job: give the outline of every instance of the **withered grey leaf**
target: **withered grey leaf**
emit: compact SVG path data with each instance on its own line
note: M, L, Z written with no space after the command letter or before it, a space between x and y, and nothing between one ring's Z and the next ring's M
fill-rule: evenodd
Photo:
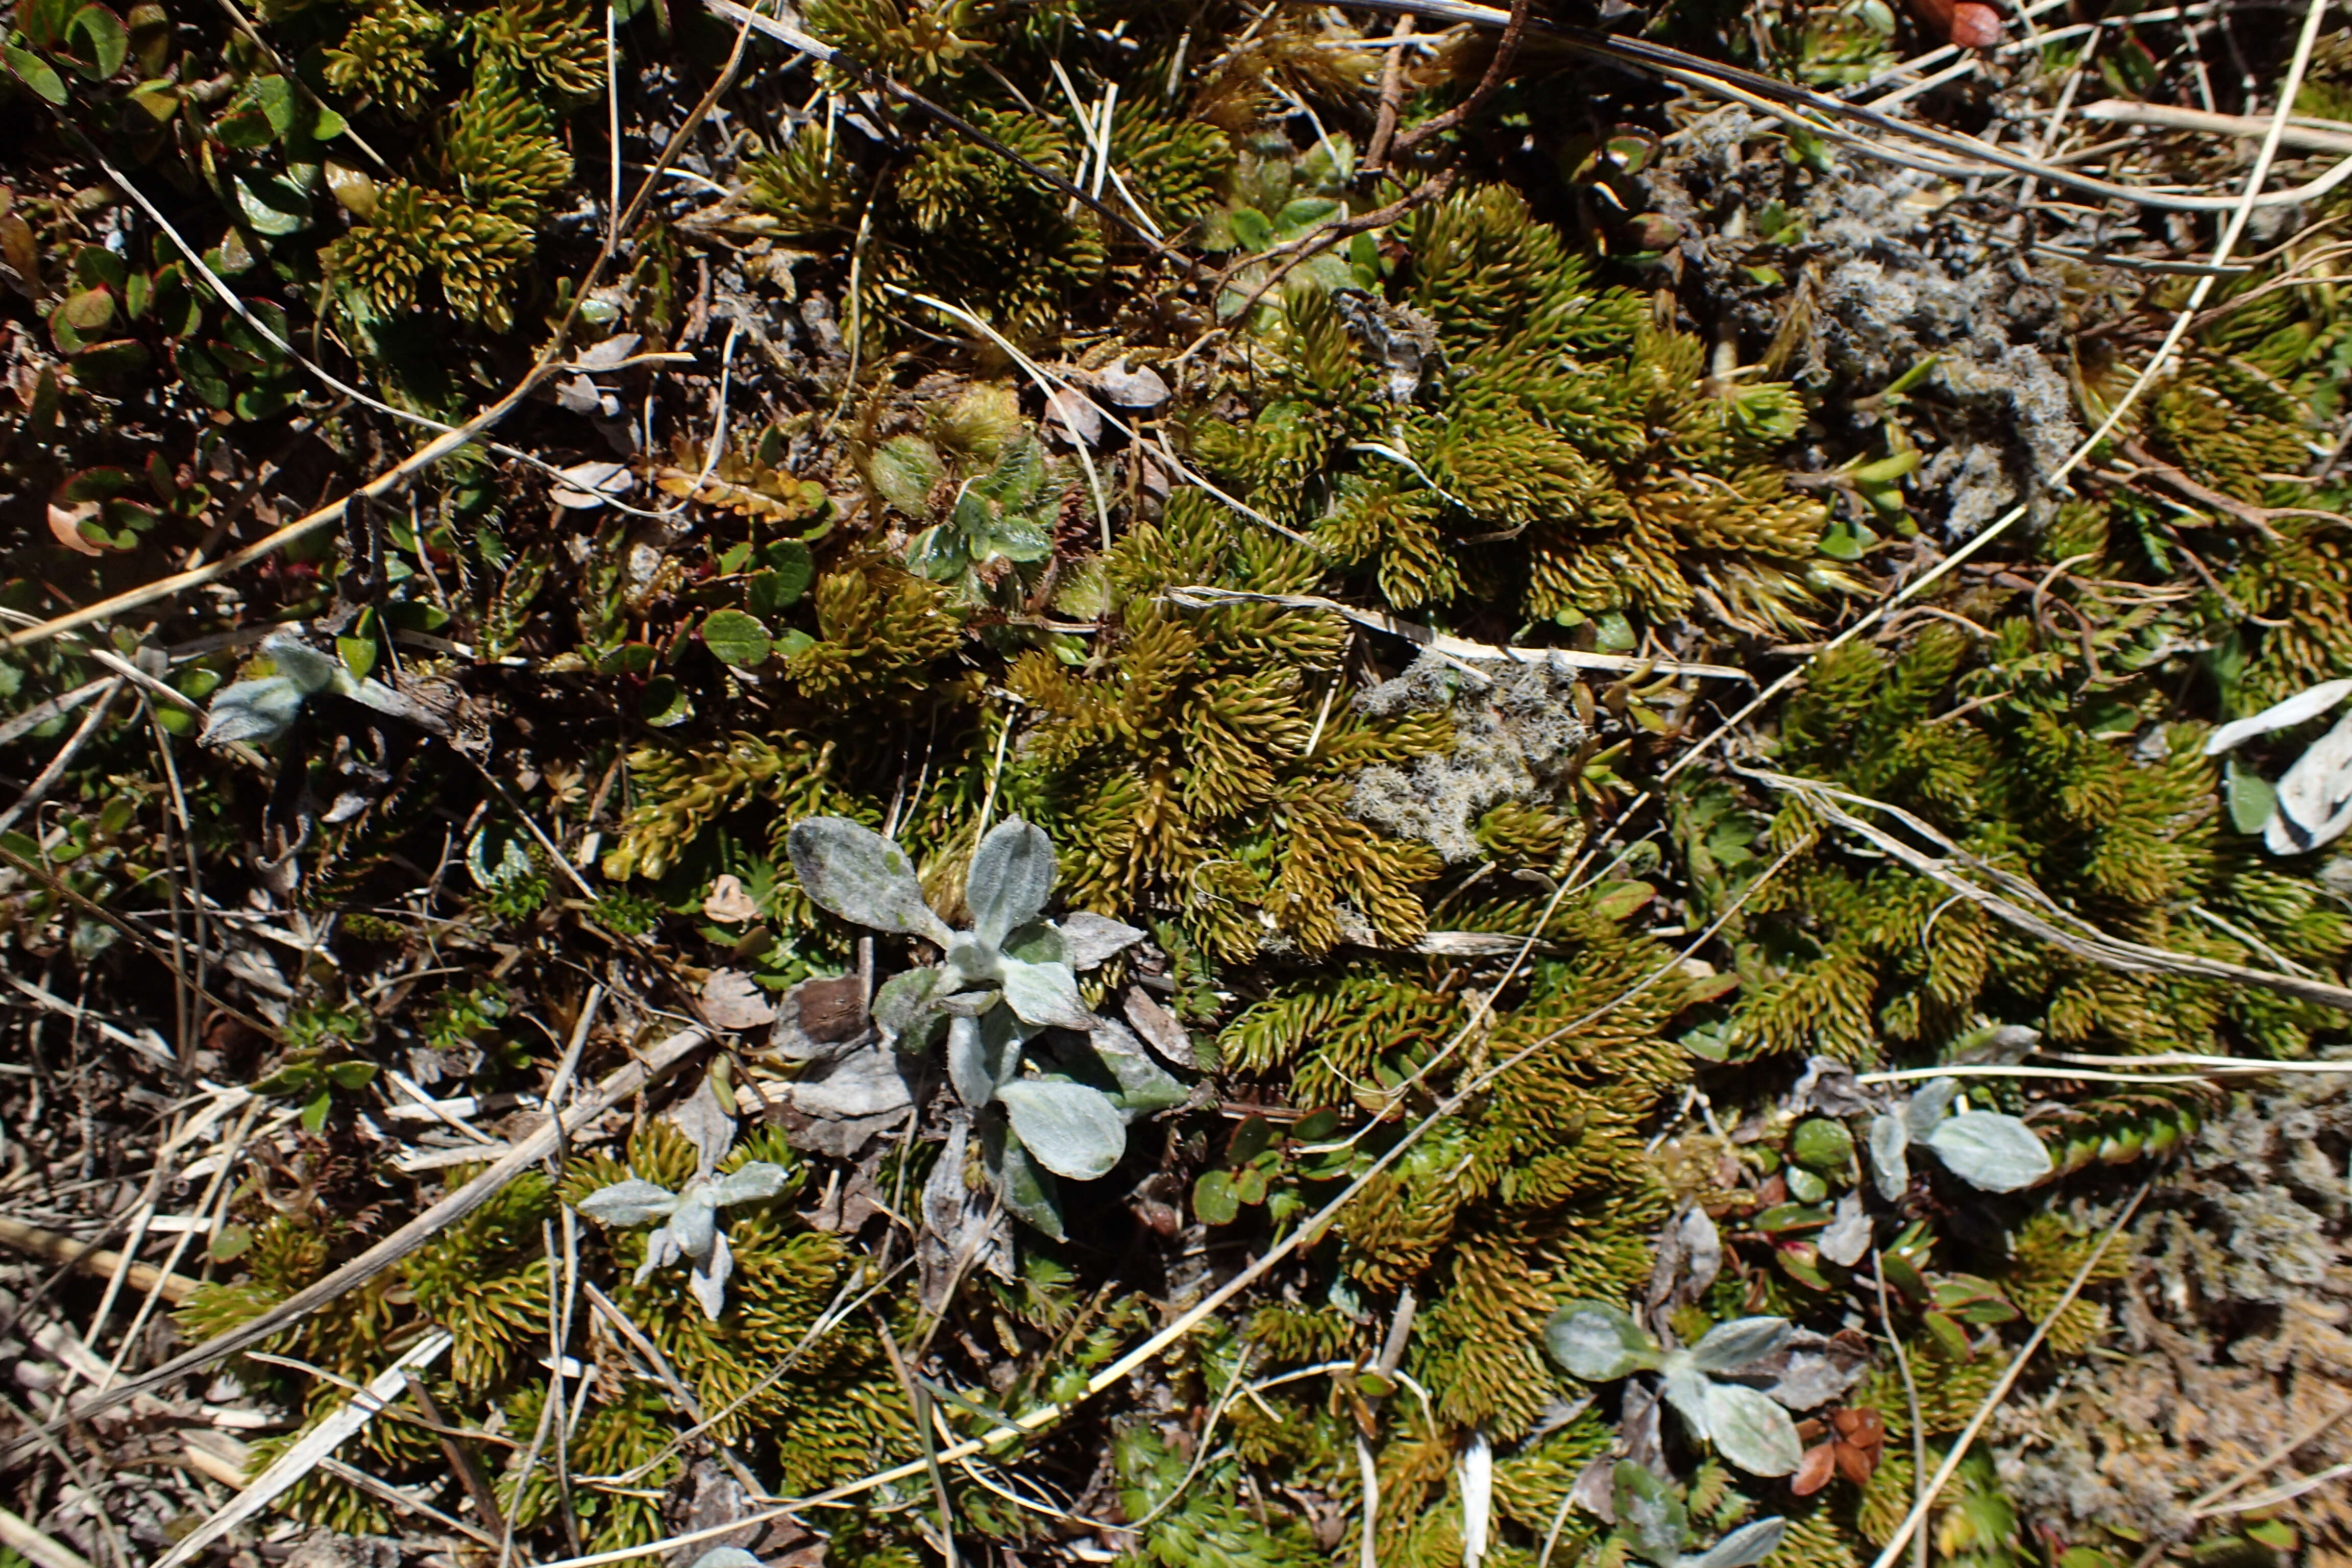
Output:
M744 1031L771 1026L777 1014L751 975L730 968L711 971L705 983L700 999L704 1016L714 1027L732 1031Z
M1834 1058L1816 1055L1808 1058L1806 1069L1790 1089L1791 1109L1801 1114L1807 1111L1839 1118L1870 1113L1879 1108L1855 1080L1853 1068Z
M965 1173L970 1150L969 1119L959 1113L950 1120L947 1140L935 1162L922 1194L923 1230L916 1244L919 1296L926 1311L943 1311L959 1274L981 1268L1001 1278L1012 1278L1011 1218L985 1186L976 1191L966 1184Z
M807 1116L835 1121L859 1120L902 1113L915 1103L911 1090L901 1072L896 1054L877 1043L850 1051L824 1067L821 1071L782 1086L779 1092L786 1106Z
M722 1104L713 1076L707 1074L691 1095L677 1104L668 1112L668 1119L698 1151L698 1177L708 1177L730 1149L736 1137L737 1124L731 1107Z
M1213 1064L1201 1062L1192 1041L1173 1015L1140 986L1130 986L1126 993L1123 1009L1129 1023L1145 1042L1171 1065L1187 1070L1210 1070Z
M564 411L576 415L592 416L601 412L604 394L597 386L584 376L575 376L556 385L555 395L558 404Z
M723 924L742 924L759 917L759 907L744 888L740 878L731 873L724 873L715 879L711 889L703 901L702 911L706 918Z
M2352 696L2352 679L2339 679L2315 685L2249 717L2227 723L2215 730L2204 744L2203 754L2210 757L2230 751L2249 739L2281 729L2290 728L2327 711Z
M629 493L637 482L627 465L609 460L593 460L574 464L562 470L560 481L551 490L550 499L556 506L568 510L590 510L604 506L609 500Z
M1841 1198L1830 1225L1816 1238L1821 1256L1842 1267L1853 1267L1868 1248L1873 1230L1858 1192L1849 1192Z
M1801 1329L1795 1331L1780 1351L1749 1367L1741 1380L1758 1383L1772 1398L1791 1410L1808 1411L1839 1399L1867 1373L1873 1363L1867 1343L1857 1335L1830 1336Z
M1705 1210L1693 1203L1663 1229L1644 1305L1654 1313L1673 1305L1697 1300L1712 1286L1722 1266L1723 1247L1718 1230Z
M1109 402L1123 407L1149 410L1157 408L1169 400L1171 393L1165 380L1149 365L1130 370L1123 357L1109 367L1094 373L1094 385Z
M1066 960L1076 971L1083 973L1098 966L1146 936L1142 930L1090 911L1077 911L1063 917L1057 923L1065 942Z
M643 340L641 334L623 331L586 347L576 355L572 363L581 369L591 372L601 372L616 368L635 353Z
M2264 830L2264 847L2274 855L2300 854L2333 842L2352 826L2352 715L2347 715L2303 753L2278 783L2274 811Z
M1062 387L1053 393L1047 402L1045 423L1050 431L1073 445L1095 446L1101 440L1104 426L1102 414L1085 394L1074 387Z

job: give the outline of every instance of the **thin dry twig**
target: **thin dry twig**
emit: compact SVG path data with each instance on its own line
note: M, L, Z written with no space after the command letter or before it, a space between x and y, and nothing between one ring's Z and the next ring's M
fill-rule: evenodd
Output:
M2325 1434L2352 1412L2352 1400L2347 1400L2329 1415L2311 1424L2252 1463L2242 1468L2236 1475L2194 1500L2185 1511L2191 1517L2200 1517L2224 1498L2261 1476Z
M0 1545L19 1553L37 1568L94 1568L88 1560L12 1511L0 1508Z
M698 1026L676 1034L651 1049L643 1061L633 1061L608 1074L593 1095L571 1110L553 1114L483 1172L340 1268L236 1327L227 1330L78 1407L79 1416L96 1414L273 1336L392 1267L489 1200L509 1183L559 1145L560 1139L678 1069L711 1037ZM16 1461L34 1439L22 1436L0 1450L0 1467Z
M1795 853L1793 847L1746 885L1717 918L1682 949L1631 987L1466 1079L1318 1211L1221 1285L1089 1378L1083 1391L1067 1402L1043 1405L938 1454L940 1463L959 1461L1049 1427L1069 1411L1149 1365L1295 1253L1318 1243L1361 1193L1442 1124L1513 1070L1646 993L1709 942ZM560 1560L540 1568L593 1568L665 1553L817 1507L834 1504L926 1474L926 1462L917 1459L719 1524L646 1543Z
M41 883L49 891L105 923L150 956L179 973L169 952L150 940L144 933L54 874L47 868L25 858L5 843L0 843L0 858ZM191 981L186 981L196 996L267 1039L278 1040L279 1031ZM24 984L10 976L10 981L23 990Z
M947 1568L958 1568L958 1557L954 1542L954 1510L940 1464L933 1429L934 1413L926 1391L918 1383L908 1365L882 1312L872 1314L883 1348L907 1397L922 1449L926 1470L935 1504L940 1535L937 1544Z
M2160 104L2104 99L2081 109L2083 118L2101 122L2209 132L2227 136L2259 139L2270 124L2266 117L2225 114ZM2293 118L2282 134L2282 144L2310 151L2352 153L2352 125L2300 116Z
M1821 782L1747 767L1734 770L1771 789L1798 795L1820 816L1862 837L1885 853L2010 923L2087 963L2129 973L2165 973L2231 982L2352 1013L2352 989L2306 976L2266 971L2113 937L2062 908L2032 883L1969 855L1917 816L1889 805L1840 790ZM1884 813L1945 851L1944 857L1928 854L1843 808L1840 801ZM1988 888L1961 874L1962 868L1996 885Z
M96 1247L10 1217L0 1216L0 1243L27 1254L76 1267L84 1273L110 1276L128 1265L125 1278L133 1289L158 1293L173 1306L184 1300L202 1282L193 1277L170 1272L130 1258L126 1253Z
M1661 786L1700 760L1743 722L1792 686L1823 655L1866 633L1886 616L1980 552L2028 514L2030 500L2012 506L1929 569L1811 653L1807 658L1773 681L1670 764L1660 775ZM2270 131L2210 260L2216 269L2227 262L2258 204L2310 59L2327 0L2310 0L2305 24L2271 121ZM2210 272L2200 276L2157 351L2092 431L2044 480L2056 489L2107 439L2168 364L2210 296L2216 279Z
M572 296L574 301L530 369L508 392L461 426L451 428L351 493L372 501L395 492L418 474L473 442L527 400L544 379L561 368L570 329L615 253L614 236L631 229L690 136L733 82L747 48L751 30L739 27L733 50L714 83L681 121ZM0 653L44 642L63 633L177 596L273 555L291 542L341 523L352 496L342 496L216 561L197 565L0 637ZM222 300L274 340L274 335L204 268L198 273L216 286ZM135 200L145 201L134 186L109 172Z
M1402 157L1425 142L1469 121L1492 99L1509 72L1526 32L1529 16L1529 0L1511 0L1507 20L1483 76L1465 100L1395 136L1391 155Z
M974 312L935 297L886 285L887 292L910 300L958 320L983 335L1024 371L1050 397L1057 395L1085 403L1105 422L1140 446L1144 440L1137 429L1103 406L1071 382L1053 374ZM1280 524L1234 498L1184 465L1167 449L1164 434L1155 457L1177 476L1198 487L1238 513L1296 542L1313 547L1316 542Z
M1920 1506L1926 1493L1927 1468L1927 1441L1918 1392L1906 1347L1893 1325L1888 1292L1885 1282L1881 1249L1872 1247L1872 1271L1882 1327L1895 1356L1906 1399L1913 1451L1915 1507ZM1926 1568L1928 1543L1924 1531L1915 1535L1914 1568Z
M1404 41L1412 37L1416 19L1409 15L1395 17L1390 36L1391 46L1383 61L1379 103L1374 130L1362 160L1360 174L1374 177L1385 172L1389 150L1395 134L1402 100Z
M2000 174L2027 175L2089 195L2168 211L2236 213L2246 204L2245 196L2198 195L2137 188L2081 174L2058 164L2010 152L1978 138L1938 130L1645 39L1611 35L1534 17L1528 25L1565 46L1758 110L1875 161L1958 179ZM1462 0L1360 0L1358 9L1493 27L1507 26L1509 12ZM2352 180L2352 158L2316 179L2291 189L2254 196L2255 206L2305 205ZM1934 150L1939 156L1908 153L1843 127L1839 121L1851 121L1887 137ZM2272 158L2258 159L2257 189Z
M1307 234L1230 263L1218 276L1219 288L1250 267L1274 263L1265 277L1230 309L1219 304L1218 314L1224 319L1176 355L1171 363L1181 366L1204 347L1232 331L1232 321L1245 321L1257 305L1296 268L1343 239L1389 226L1417 209L1445 196L1460 176L1457 168L1446 167L1432 174L1394 201L1381 208L1319 226Z
M1150 250L1155 256L1181 264L1188 272L1198 270L1198 263L1077 184L1031 161L968 120L884 73L790 26L729 0L704 0L709 11L782 43L922 112L1021 169L1026 174L1083 205Z
M342 1407L310 1429L232 1500L185 1535L152 1564L152 1568L179 1568L283 1494L369 1423L449 1349L453 1337L445 1330L434 1330L410 1349Z
M2272 543L2283 542L2273 522L2279 518L2311 517L2352 526L2352 519L2337 512L2316 509L2262 507L2243 502L2195 480L2178 467L2152 455L2137 439L2120 442L2120 450L2143 472L2190 500L2244 521Z
M76 757L100 728L124 682L119 674L109 680L79 725L14 805L0 814L0 832L10 828L27 813L35 809L65 773Z
M1890 1568L1918 1531L1936 1500L1965 1458L1981 1431L2006 1397L2062 1314L2073 1304L2096 1267L2152 1189L2156 1179L2153 1174L2139 1187L2083 1262L2064 1291L2011 1361L1958 1438L1908 1513L1872 1564L1872 1568Z
M1633 676L1694 677L1731 679L1754 684L1754 678L1736 667L1664 660L1635 656L1593 653L1566 648L1495 645L1468 641L1382 612L1367 610L1313 595L1283 595L1248 592L1205 585L1182 585L1163 590L1161 598L1193 609L1231 603L1264 603L1338 615L1359 626L1404 639L1452 659L1542 665Z

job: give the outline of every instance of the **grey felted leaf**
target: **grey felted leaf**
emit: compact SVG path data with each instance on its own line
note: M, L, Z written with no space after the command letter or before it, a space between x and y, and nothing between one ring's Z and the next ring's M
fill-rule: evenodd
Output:
M1872 1118L1868 1139L1874 1183L1881 1196L1891 1203L1901 1197L1909 1184L1907 1152L1910 1138L1904 1118L1896 1114L1879 1114Z
M1706 1552L1682 1559L1681 1568L1748 1568L1769 1558L1780 1546L1788 1528L1786 1521L1779 1517L1771 1517L1751 1522L1726 1535Z
M991 947L1002 943L1008 933L1035 919L1042 912L1055 883L1055 860L1052 842L1043 831L1017 816L998 825L979 843L967 878L966 900L974 918L974 934Z
M1084 973L1096 968L1139 941L1148 933L1139 929L1090 911L1081 910L1066 915L1057 922L1066 947L1066 960L1076 971Z
M1758 1315L1714 1326L1690 1351L1692 1364L1704 1373L1732 1373L1782 1348L1794 1331L1787 1319Z
M1092 1180L1108 1173L1126 1152L1126 1126L1116 1107L1101 1091L1082 1084L1026 1079L1003 1085L996 1092L1006 1107L1013 1131L1038 1163L1056 1174L1076 1180Z
M922 935L945 947L952 933L928 905L911 863L897 844L862 826L840 817L814 817L795 824L787 837L788 852L804 890L817 904L842 919L879 931Z
M1086 1007L1077 991L1075 974L1066 963L1034 963L1008 956L1003 960L1001 973L1004 1001L1023 1021L1034 1026L1055 1026L1089 1032L1097 1021Z
M2054 1163L2043 1144L2026 1123L2017 1117L1990 1111L1965 1111L1938 1123L1927 1141L1948 1170L1982 1191L2006 1193L2032 1185L2051 1174Z
M1801 1461L1803 1447L1788 1410L1766 1394L1738 1384L1709 1383L1706 1394L1709 1435L1718 1453L1728 1462L1754 1475L1769 1477L1791 1474Z
M1611 1382L1638 1370L1653 1369L1660 1363L1656 1348L1629 1313L1612 1305L1596 1301L1573 1301L1555 1312L1545 1329L1545 1345L1554 1361L1571 1374L1588 1382Z
M649 1181L633 1178L604 1187L580 1201L577 1212L604 1225L629 1226L646 1224L654 1219L666 1218L678 1207L679 1195Z
M242 742L267 745L276 742L290 730L307 696L299 683L288 677L278 676L235 683L221 689L212 699L207 710L207 723L200 738L205 744L223 745Z

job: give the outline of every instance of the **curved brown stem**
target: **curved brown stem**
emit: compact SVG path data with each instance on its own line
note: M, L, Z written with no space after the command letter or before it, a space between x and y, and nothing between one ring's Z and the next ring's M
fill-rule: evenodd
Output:
M1416 19L1409 15L1397 17L1390 35L1391 44L1382 68L1381 98L1373 132L1360 172L1365 176L1376 176L1385 171L1387 156L1395 134L1402 100L1404 46L1401 41L1412 36Z
M1486 71L1469 97L1455 107L1396 136L1391 151L1402 157L1430 138L1462 124L1480 110L1499 89L1509 69L1527 28L1531 0L1512 0L1510 15Z

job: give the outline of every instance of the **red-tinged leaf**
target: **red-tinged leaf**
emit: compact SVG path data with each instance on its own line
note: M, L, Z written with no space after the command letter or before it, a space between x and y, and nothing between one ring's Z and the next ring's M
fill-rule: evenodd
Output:
M1825 1442L1807 1449L1790 1481L1790 1491L1797 1496L1810 1496L1825 1487L1837 1469L1835 1444Z
M97 501L85 501L61 507L53 500L47 509L47 522L53 536L61 544L82 554L94 556L107 553L103 547L89 539L81 530L83 521L96 519L100 508Z
M1955 1320L1942 1312L1930 1310L1922 1314L1922 1322L1929 1332L1931 1343L1949 1361L1964 1363L1973 1359L1974 1348L1966 1332Z
M1883 1415L1876 1408L1866 1406L1851 1406L1837 1412L1834 1421L1841 1438L1859 1446L1869 1446L1883 1442L1885 1429Z
M56 314L79 332L86 336L102 329L114 318L115 302L112 291L101 286L87 289L69 295L56 307Z
M1867 1484L1877 1465L1880 1450L1875 1447L1864 1447L1841 1442L1835 1446L1835 1462L1837 1472L1858 1488Z

